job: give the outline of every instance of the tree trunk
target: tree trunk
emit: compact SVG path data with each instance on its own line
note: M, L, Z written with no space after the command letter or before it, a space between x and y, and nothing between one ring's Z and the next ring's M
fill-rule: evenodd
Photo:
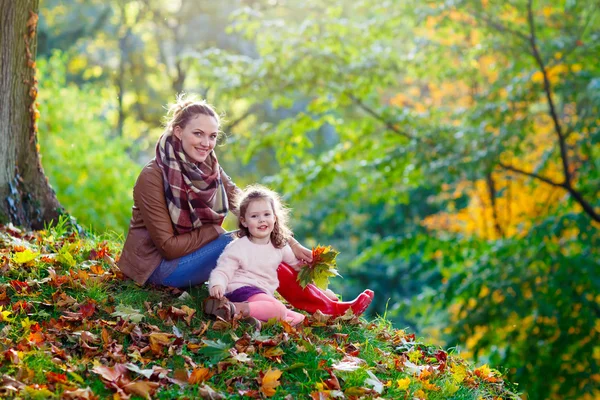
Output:
M62 211L61 207L44 173L37 147L37 122L38 112L36 106L37 88L35 74L35 64L38 0L0 0L0 222L11 222L18 226L37 229L43 228L44 223L56 219Z

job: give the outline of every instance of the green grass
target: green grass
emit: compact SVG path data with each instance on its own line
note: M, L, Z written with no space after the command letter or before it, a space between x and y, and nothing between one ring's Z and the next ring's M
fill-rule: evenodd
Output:
M385 316L369 321L351 316L334 319L309 315L305 324L295 329L276 321L265 323L261 332L255 332L248 326L236 321L232 324L212 321L201 314L202 301L208 294L205 286L190 288L185 296L181 291L155 286L141 287L123 277L114 263L122 243L109 236L78 235L66 221L61 222L41 232L19 232L0 225L0 349L4 355L0 360L0 373L6 378L0 394L4 398L59 398L69 391L87 390L100 398L110 398L119 391L141 399L145 393L156 399L273 397L277 399L331 398L447 399L517 399L515 385L505 382L499 372L485 367L475 368L459 356L427 344L405 331L394 329ZM124 373L107 374L103 367L123 368ZM15 381L9 390L6 376ZM188 323L184 317L195 310Z

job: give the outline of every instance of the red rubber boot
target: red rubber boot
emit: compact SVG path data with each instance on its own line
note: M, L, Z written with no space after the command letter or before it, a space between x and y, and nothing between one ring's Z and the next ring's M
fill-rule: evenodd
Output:
M336 316L343 315L350 307L355 315L360 315L368 308L374 296L374 291L367 289L352 301L345 302L335 301L331 299L320 289L313 284L309 284L303 289L297 281L298 272L285 263L281 263L278 268L278 272L279 286L277 290L282 297L286 300L294 307L308 312L312 314L318 310L325 314Z

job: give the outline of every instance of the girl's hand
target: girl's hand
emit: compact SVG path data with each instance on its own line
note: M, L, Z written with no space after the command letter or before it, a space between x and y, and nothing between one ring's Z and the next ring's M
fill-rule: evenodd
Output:
M302 246L299 242L295 241L294 242L290 244L290 246L296 258L299 260L307 263L312 261L312 250Z
M219 285L215 285L209 289L209 292L210 296L220 299L222 298L224 294L224 290L223 286Z

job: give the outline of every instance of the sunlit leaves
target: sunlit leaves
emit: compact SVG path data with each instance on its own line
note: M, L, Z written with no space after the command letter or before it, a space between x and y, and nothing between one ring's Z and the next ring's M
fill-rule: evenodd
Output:
M311 283L322 289L326 289L329 282L329 278L339 275L336 268L336 258L339 253L330 246L316 246L312 251L312 261L307 265L302 267L298 275L298 282L304 287Z

